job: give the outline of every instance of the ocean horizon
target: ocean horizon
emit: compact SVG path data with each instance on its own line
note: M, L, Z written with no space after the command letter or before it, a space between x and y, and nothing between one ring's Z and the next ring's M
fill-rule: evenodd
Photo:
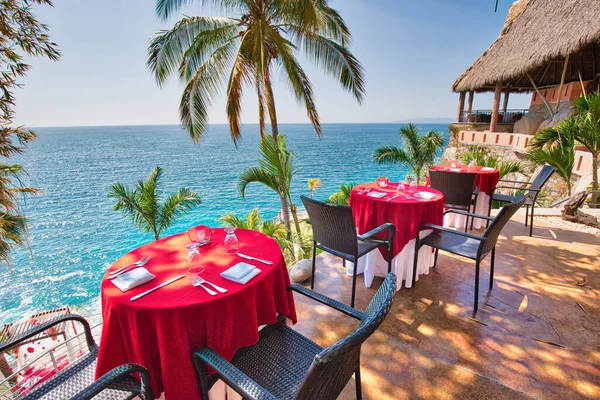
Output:
M257 207L265 219L270 220L276 216L280 206L278 196L260 184L250 184L246 190L246 199L241 199L237 191L237 178L244 168L257 165L259 136L258 124L245 124L242 129L242 139L236 148L230 138L228 126L224 124L213 124L201 144L194 144L186 132L177 125L143 125L34 128L39 136L24 153L13 160L24 165L29 173L23 180L24 184L41 189L41 194L28 197L22 205L28 219L30 248L17 248L11 256L12 272L5 266L0 271L0 322L5 323L32 313L63 306L94 310L99 310L100 280L107 268L119 257L137 247L152 240L151 235L141 233L111 208L115 201L107 197L109 187L117 181L130 186L140 179L145 179L157 164L164 168L163 189L167 194L185 185L200 194L203 204L179 220L163 236L186 231L190 226L201 224L221 226L218 219L227 212L242 216ZM291 190L298 206L300 194L308 194L307 178L320 178L323 185L313 196L318 199L325 199L338 190L340 184L373 181L382 174L394 181L405 178L406 168L396 165L377 165L370 156L376 147L384 145L400 145L399 129L404 123L323 123L323 137L319 139L310 124L280 124L280 133L288 136L288 146L295 154L295 164L299 168ZM448 144L448 124L417 124L423 133L433 128L441 133Z

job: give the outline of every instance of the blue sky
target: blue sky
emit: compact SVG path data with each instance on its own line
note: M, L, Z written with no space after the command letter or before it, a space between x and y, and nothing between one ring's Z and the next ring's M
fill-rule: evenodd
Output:
M363 104L359 105L331 78L302 58L306 70L315 87L317 105L323 122L390 122L423 117L452 117L456 115L457 95L451 92L451 84L496 38L502 26L511 0L500 0L498 12L493 12L495 0L333 0L332 5L340 11L351 29L354 39L351 49L365 67L367 95ZM64 57L58 62L36 59L31 60L33 68L23 82L25 86L17 92L17 122L31 126L142 125L178 123L177 108L183 84L174 79L160 90L146 67L146 49L149 40L157 30L171 28L178 18L163 22L155 17L153 0L58 0L54 8L40 7L37 12L38 18L51 27L51 37L61 48ZM304 110L283 85L277 85L275 91L279 121L283 123L308 123ZM250 123L257 122L256 101L251 87L244 98L243 122ZM209 114L211 123L226 123L224 99L221 95ZM219 15L215 10L200 7L195 3L181 11L186 14ZM474 108L491 108L491 95L476 95ZM528 107L529 96L511 96L510 108Z

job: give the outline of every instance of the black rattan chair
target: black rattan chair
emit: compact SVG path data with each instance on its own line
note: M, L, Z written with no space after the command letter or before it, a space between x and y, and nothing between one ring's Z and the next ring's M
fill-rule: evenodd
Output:
M444 207L448 209L454 209L463 210L469 212L472 206L477 199L477 193L474 192L477 173L460 173L449 171L434 170L430 168L430 187L438 190L443 193L445 198L444 203ZM465 232L467 232L469 224L469 216L466 216Z
M232 362L227 361L210 348L204 348L194 353L193 358L199 377L199 382L202 398L207 399L211 383L220 378L245 399L272 400L276 399L335 400L355 373L357 400L362 398L360 374L360 354L362 343L371 336L383 321L391 308L396 286L396 276L389 273L364 313L295 283L288 288L339 311L360 321L358 328L350 335L331 346L324 349L285 324L285 318L280 318L278 323L267 326L260 331L260 341L255 345L241 349L235 355ZM207 365L217 373L208 375Z
M456 213L477 218L487 219L491 223L482 236L459 231L432 224L421 225L419 231L432 229L433 232L421 239L416 238L412 285L415 286L418 261L418 252L421 246L426 245L435 248L434 268L437 261L439 249L472 259L476 261L475 272L475 287L474 312L478 310L479 281L480 263L491 252L490 275L490 290L493 286L493 280L495 256L495 248L499 235L504 227L525 201L524 195L520 194L513 202L503 207L495 218L488 217L457 210L449 210L445 213Z
M526 211L525 226L527 227L529 222L529 236L532 236L533 229L534 213L535 203L540 192L555 170L555 168L549 165L544 165L533 180L530 182L523 182L511 180L499 180L499 183L511 183L514 185L500 185L495 188L490 197L490 213L491 211L491 202L495 200L504 203L510 203L514 202L517 196L507 195L494 192L498 189L511 189L521 191L526 191L525 200ZM529 209L531 206L531 213L529 213Z
M20 398L25 400L42 399L70 399L85 400L94 398L94 400L105 399L132 399L139 396L144 400L154 399L147 370L138 364L126 364L113 369L98 379L94 381L98 351L98 347L93 338L89 323L82 316L71 314L66 314L39 324L12 337L4 336L0 342L0 353L10 350L35 337L42 338L45 332L53 327L63 324L67 321L79 322L84 328L85 338L89 352L70 365L37 386ZM139 374L141 383L131 375L135 373Z
M357 236L357 231L352 213L351 207L324 203L304 196L300 196L308 214L313 233L313 253L312 268L311 289L314 289L316 260L316 248L340 257L345 261L354 262L351 302L351 307L354 307L358 259L381 246L385 247L388 251L388 273L391 272L392 259L395 228L393 224L389 223L384 224L362 235ZM385 230L389 230L388 240L383 240L374 237Z

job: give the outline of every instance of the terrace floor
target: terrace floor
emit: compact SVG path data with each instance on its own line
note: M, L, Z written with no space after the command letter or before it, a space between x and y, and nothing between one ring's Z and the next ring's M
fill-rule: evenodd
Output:
M489 261L483 262L481 278L480 309L473 317L474 262L441 251L437 267L421 277L413 289L401 289L396 295L393 308L380 329L363 345L362 356L363 395L370 399L529 398L567 399L600 397L600 238L589 234L564 230L537 220L533 238L529 237L520 217L506 226L497 248L494 289L488 293ZM299 321L295 328L323 346L333 343L353 330L357 325L351 318L341 315L300 296L296 296ZM349 305L352 279L345 276L341 261L327 254L322 254L317 272L315 289ZM375 281L371 288L365 288L361 276L357 283L357 308L364 309L379 286L381 279ZM342 398L354 399L354 382L345 389Z

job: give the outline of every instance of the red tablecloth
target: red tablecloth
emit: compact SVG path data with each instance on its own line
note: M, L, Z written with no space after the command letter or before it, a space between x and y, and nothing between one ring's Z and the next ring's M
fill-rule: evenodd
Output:
M187 272L186 262L187 252L185 245L190 243L187 234L174 235L142 246L117 260L109 270L115 270L144 256L153 257L145 267L157 278L124 294L105 278L102 283L102 303L103 327L96 376L100 376L118 365L129 362L139 363L149 370L153 391L157 396L164 392L167 399L199 399L197 380L191 356L193 351L208 345L228 360L241 348L257 343L259 325L276 323L277 314L283 314L296 323L296 314L293 295L285 289L290 282L284 259L277 243L265 235L256 231L237 229L236 234L240 243L240 252L274 262L271 266L224 253L223 245L225 234L224 229L214 229L211 242L200 249L206 270L201 277L226 289L228 293L211 296L202 288L192 286L187 276L132 303L130 298L172 278ZM219 274L240 261L251 263L263 271L244 286L222 278Z
M434 189L422 186L412 189L406 186L406 193L410 196L414 195L416 191L430 192L437 195L430 200L419 200L401 195L389 201L386 200L399 193L394 190L398 183L389 183L388 188L382 189L375 183L369 183L355 186L351 193L349 202L359 234L363 234L385 223L392 223L396 228L393 256L401 252L407 243L416 237L422 224L432 224L443 225L444 197L442 193ZM366 188L372 188L370 190L389 193L384 197L379 199L358 193ZM381 249L383 256L387 259L387 250Z
M487 167L474 166L472 170L469 170L467 165L461 164L455 165L457 166L453 168L450 164L440 165L432 166L431 169L448 171L452 168L452 169L460 169L460 171L456 171L457 173L466 172L476 173L475 186L479 187L480 191L489 195L490 195L497 185L499 178L499 172L497 169L489 170L483 169Z

